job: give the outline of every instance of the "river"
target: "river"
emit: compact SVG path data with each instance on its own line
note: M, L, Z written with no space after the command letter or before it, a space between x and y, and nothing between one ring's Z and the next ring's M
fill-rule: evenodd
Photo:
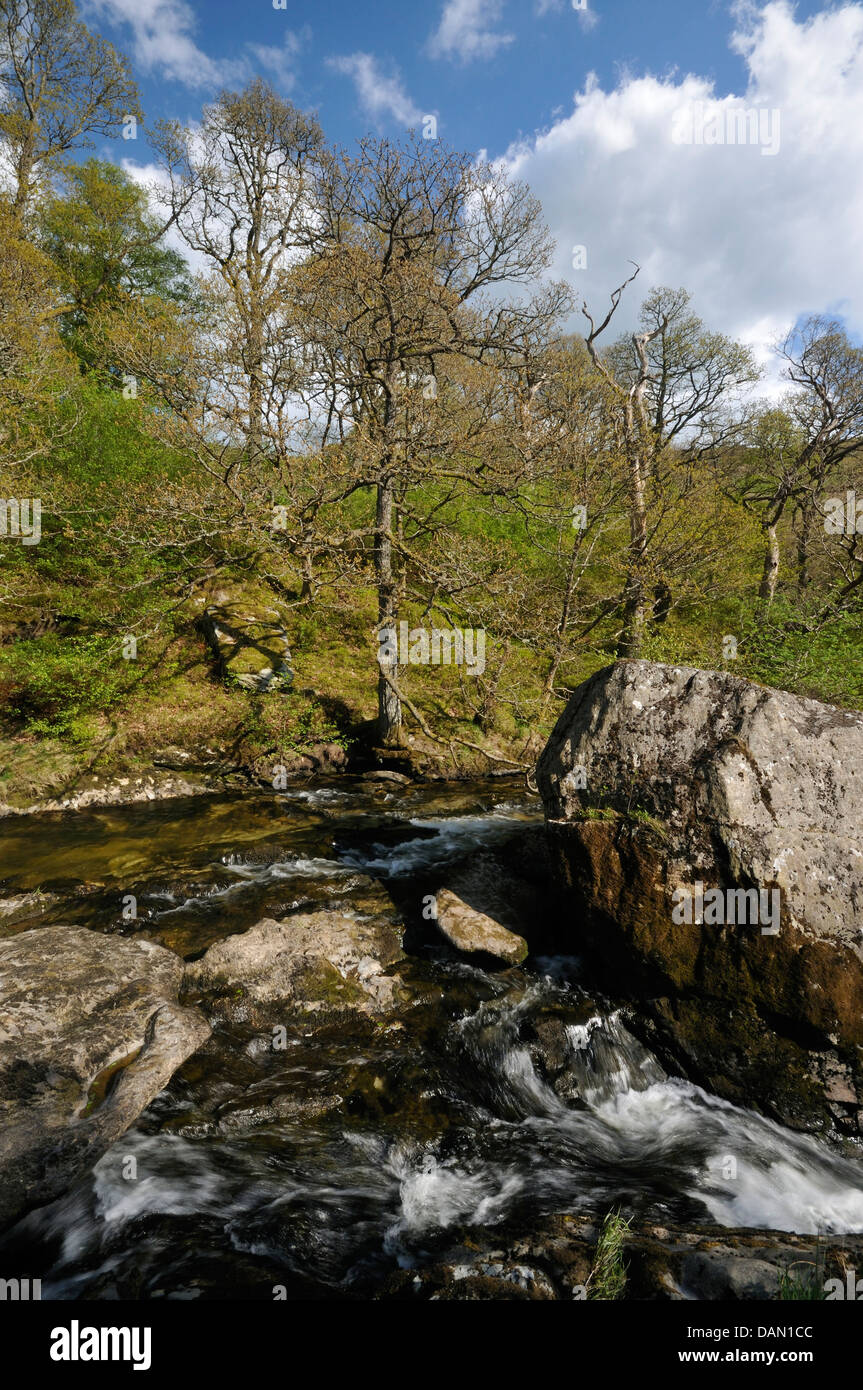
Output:
M629 1030L621 1002L599 994L578 953L578 921L549 921L540 900L523 933L540 949L519 968L484 969L455 954L422 915L423 898L471 855L515 844L542 823L539 802L516 783L420 784L404 788L345 778L279 793L232 793L24 818L4 825L0 875L6 893L44 892L31 924L77 923L102 932L141 933L191 958L215 941L267 917L359 900L368 876L384 881L404 914L413 1004L392 1022L299 1020L288 1028L282 1051L249 1027L224 1024L86 1178L56 1202L30 1213L0 1243L4 1264L43 1278L43 1298L253 1297L278 1284L292 1297L369 1297L396 1271L422 1267L455 1229L487 1233L504 1221L530 1225L554 1213L622 1211L652 1221L836 1233L863 1230L861 1165L853 1156L725 1102L666 1072Z

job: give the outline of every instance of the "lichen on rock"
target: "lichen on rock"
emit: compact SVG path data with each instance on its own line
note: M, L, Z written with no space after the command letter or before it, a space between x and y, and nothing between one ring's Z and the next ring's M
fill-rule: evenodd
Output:
M244 688L257 693L286 689L291 685L294 676L284 613L271 596L250 585L222 585L209 594L199 618L200 627L217 660L220 675L231 679Z
M287 916L282 922L266 918L248 930L216 943L186 969L185 987L213 1016L263 1027L273 1026L291 1013L356 1013L383 1016L399 1007L401 981L394 967L403 959L400 928L388 914L363 915L346 910L323 910Z

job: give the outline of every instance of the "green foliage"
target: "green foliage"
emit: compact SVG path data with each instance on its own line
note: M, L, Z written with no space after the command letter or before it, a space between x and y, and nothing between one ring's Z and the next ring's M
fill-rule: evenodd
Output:
M309 617L304 617L297 620L293 630L291 646L292 651L296 653L314 650L319 638L319 625L315 620Z
M135 663L123 659L119 639L115 636L95 635L64 637L49 634L36 640L20 640L0 648L0 689L4 704L11 717L29 734L46 737L64 737L84 743L92 737L94 725L82 716L108 711L130 692L137 679Z
M327 713L319 702L313 701L302 712L297 720L295 732L286 745L296 751L302 752L314 745L331 742L345 748L348 741L344 733Z
M119 385L119 374L104 363L93 330L93 317L108 309L118 310L128 298L140 300L152 297L190 304L194 292L184 257L160 242L158 221L149 213L146 191L117 166L104 160L91 159L65 169L65 194L52 197L40 210L40 236L42 247L57 268L68 299L68 307L59 317L59 330L64 343L75 353L84 368L106 366Z
M739 633L739 659L730 666L739 674L764 684L846 706L859 707L863 704L863 614L847 612L819 624L811 601L806 605L780 593L767 611L762 603L752 602L741 608L739 626L730 630Z

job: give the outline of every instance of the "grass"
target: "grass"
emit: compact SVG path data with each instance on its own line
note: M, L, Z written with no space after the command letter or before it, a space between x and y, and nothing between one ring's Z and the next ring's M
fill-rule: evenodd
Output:
M624 1256L625 1240L630 1228L630 1221L622 1217L619 1210L610 1212L605 1217L595 1251L591 1271L586 1284L588 1298L593 1300L612 1301L621 1299L624 1295L627 1277Z
M316 612L289 610L289 637L295 678L291 690L259 697L218 678L204 641L188 622L141 645L139 662L128 663L112 657L90 667L83 663L73 699L65 669L48 660L65 648L57 637L30 641L29 667L26 672L10 671L12 644L1 649L0 683L14 674L32 705L40 695L44 703L25 718L10 717L9 702L0 732L0 800L19 808L76 791L79 778L111 779L151 770L153 754L168 748L221 750L230 764L267 768L331 743L348 750L366 735L376 711L376 664L372 595L359 592L347 602ZM505 705L485 732L470 720L456 667L409 667L404 674L404 687L441 737L459 736L488 748L491 753L523 760L522 748L529 733L539 747L548 731L547 725L514 723ZM410 746L421 756L428 753L430 769L482 774L489 765L482 755L459 746L456 765L448 758L446 745L429 745L406 711L405 728ZM540 689L536 670L523 682L527 706ZM113 696L114 664L127 686Z
M824 1256L819 1244L816 1248L815 1261L797 1261L783 1268L780 1275L777 1297L778 1301L826 1301L826 1294L824 1276Z
M642 808L636 808L628 813L628 819L637 822L658 837L662 842L666 842L668 838L667 829L663 822Z

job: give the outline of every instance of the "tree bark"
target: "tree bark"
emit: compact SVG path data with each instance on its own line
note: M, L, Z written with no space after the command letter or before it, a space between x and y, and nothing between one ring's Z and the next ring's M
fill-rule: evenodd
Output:
M765 529L767 541L767 547L759 593L760 599L769 605L774 598L777 585L780 562L780 552L776 524L770 524Z
M375 568L378 596L378 631L389 631L397 638L398 622L396 585L392 562L392 534L394 511L394 482L391 473L385 472L377 486L375 550ZM379 641L378 712L377 728L378 742L383 747L401 745L402 715L401 701L398 691L398 656L392 652L392 644Z
M811 582L810 563L810 556L814 515L814 508L807 502L802 509L800 531L798 536L797 555L797 584L798 590L801 594L808 588Z
M555 644L549 669L544 683L542 709L544 715L553 694L555 680L565 652L567 631L570 625L575 588L577 559L580 546L580 537L576 536L573 541L567 572L561 613L556 630Z
M585 305L582 310L592 328L586 342L593 363L623 401L624 438L629 479L629 507L630 539L626 579L622 598L623 622L617 649L619 657L636 657L640 655L646 622L645 563L648 547L648 532L645 481L652 471L655 451L645 407L645 390L651 374L647 348L655 337L666 330L668 323L667 314L654 329L631 335L639 365L638 377L628 393L616 380L597 352L595 342L609 324L618 306L623 291L639 272L637 266L634 274L611 294L611 306L603 322L597 328Z
M630 539L628 567L623 599L623 627L618 644L618 656L623 657L639 657L642 647L646 618L646 604L644 570L648 534L641 446L643 438L639 411L646 373L627 402L626 411L626 434L630 491L629 517L630 523Z
M15 165L16 187L15 194L12 205L12 214L15 221L20 223L23 219L28 205L32 188L32 179L36 161L35 154L35 138L32 129L22 145L20 153Z

